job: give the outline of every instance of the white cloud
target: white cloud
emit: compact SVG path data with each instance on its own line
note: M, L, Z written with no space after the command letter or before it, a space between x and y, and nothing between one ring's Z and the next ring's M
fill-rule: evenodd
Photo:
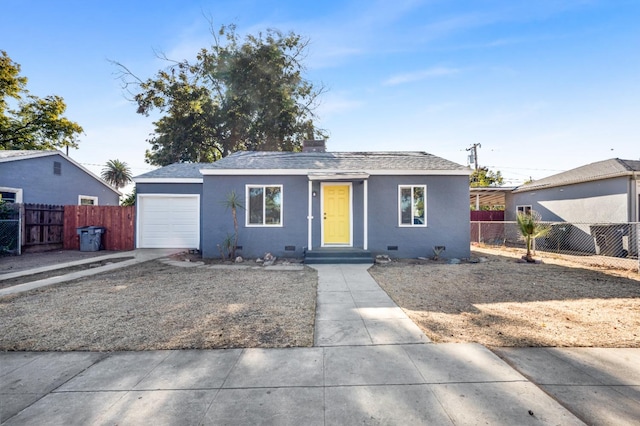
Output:
M533 101L533 102L517 105L510 105L507 107L496 108L481 115L476 116L467 121L468 125L479 127L498 127L525 121L530 122L535 117L549 108L549 104L544 101Z
M364 104L364 102L356 99L351 99L344 93L330 93L325 94L316 112L322 121L335 115L358 109Z
M395 75L386 80L383 84L386 86L393 86L402 84L411 83L431 78L452 75L462 71L458 68L438 67L434 67L428 69L414 72Z

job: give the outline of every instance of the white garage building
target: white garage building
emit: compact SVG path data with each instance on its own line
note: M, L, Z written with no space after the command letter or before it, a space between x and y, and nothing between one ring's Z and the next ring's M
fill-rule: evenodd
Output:
M201 237L202 213L201 201L202 191L202 176L199 171L204 163L184 163L170 165L133 178L136 185L136 248L171 248L200 249Z

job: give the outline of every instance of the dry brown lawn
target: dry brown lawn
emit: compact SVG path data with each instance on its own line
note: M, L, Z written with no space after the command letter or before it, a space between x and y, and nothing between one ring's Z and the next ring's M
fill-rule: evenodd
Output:
M68 351L73 350L107 351L198 348L269 347L312 346L317 282L317 273L307 268L300 271L275 271L244 269L224 270L207 267L187 268L172 266L153 261L113 272L11 296L0 297L0 350Z
M95 351L212 348L313 346L317 273L309 268L295 271L270 271L262 269L212 269L211 265L194 268L177 267L158 262L150 262L114 272L0 298L0 350L90 350ZM475 342L490 346L565 346L640 347L640 277L637 272L625 273L586 267L552 259L536 265L517 263L516 258L522 254L482 250L474 253L474 257L484 257L487 262L452 265L442 262L399 261L369 269L374 278L434 342Z
M488 261L480 263L465 263L453 265L442 262L396 262L383 266L376 266L370 270L373 277L420 328L435 342L475 342L490 346L557 346L640 347L640 277L637 272L618 272L575 265L549 258L541 264L516 263L521 253L485 250L473 254Z

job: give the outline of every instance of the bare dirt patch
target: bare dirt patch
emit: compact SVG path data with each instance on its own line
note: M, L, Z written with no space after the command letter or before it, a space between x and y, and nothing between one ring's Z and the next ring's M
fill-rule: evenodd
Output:
M207 267L183 268L152 261L116 271L11 296L0 298L0 350L64 350L114 351L119 350L154 350L158 349L313 346L317 273L309 268L297 271L276 271L233 269L218 270Z
M565 262L535 264L515 263L521 253L496 254L485 251L473 253L475 257L483 257L488 261L481 263L448 264L444 262L395 262L382 266L375 266L370 271L374 278L418 326L435 342L475 342L489 346L560 346L640 347L640 276L633 272L612 271L575 265Z

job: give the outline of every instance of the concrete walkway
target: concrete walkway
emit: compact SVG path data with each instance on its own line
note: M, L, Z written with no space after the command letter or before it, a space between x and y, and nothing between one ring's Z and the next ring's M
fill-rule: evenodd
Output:
M318 287L315 334L315 346L373 345L426 343L431 342L416 324L412 322L370 275L367 270L371 265L312 265L318 272Z
M636 349L504 349L498 353L525 376L483 346L475 344L432 344L372 280L363 265L318 265L319 280L315 348L202 350L99 353L83 352L59 353L0 353L0 418L3 425L172 424L221 424L334 425L357 424L519 424L584 424L637 424L640 414L640 352ZM579 415L579 419L550 395Z

